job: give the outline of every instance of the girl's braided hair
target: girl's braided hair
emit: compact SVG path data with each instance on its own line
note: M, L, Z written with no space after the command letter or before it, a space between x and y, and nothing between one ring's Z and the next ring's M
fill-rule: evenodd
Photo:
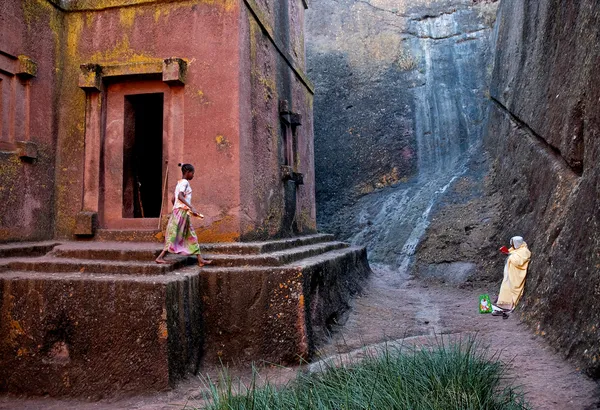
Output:
M186 174L188 172L194 172L194 168L193 165L186 163L179 163L178 166L182 168L182 174Z

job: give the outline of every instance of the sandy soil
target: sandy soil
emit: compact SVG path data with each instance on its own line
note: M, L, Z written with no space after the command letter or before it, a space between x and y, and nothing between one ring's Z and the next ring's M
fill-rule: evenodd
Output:
M374 272L369 289L358 298L345 326L339 329L329 344L323 347L321 354L323 358L354 351L368 345L418 336L431 340L442 335L449 338L466 336L475 333L481 342L490 346L491 351L498 351L502 360L510 362L511 368L510 373L523 388L530 403L537 409L575 410L600 408L600 389L598 384L579 372L573 364L563 359L545 343L542 337L521 323L516 314L507 319L479 314L477 310L478 295L482 293L494 293L495 289L460 287L426 282L398 275L380 266L374 266ZM200 407L202 403L197 397L203 386L200 380L192 378L170 392L148 396L92 403L56 400L51 398L33 399L22 399L4 396L0 397L0 409L142 409L146 410ZM299 368L264 367L261 371L261 378L267 378L279 384L284 383L294 377ZM237 369L233 374L248 379L249 369Z

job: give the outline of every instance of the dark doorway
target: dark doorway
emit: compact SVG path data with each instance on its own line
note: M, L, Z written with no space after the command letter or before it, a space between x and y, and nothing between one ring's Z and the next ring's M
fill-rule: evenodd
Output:
M125 96L123 159L123 218L158 218L160 215L162 199L163 141L163 103L164 97L162 93L154 93Z

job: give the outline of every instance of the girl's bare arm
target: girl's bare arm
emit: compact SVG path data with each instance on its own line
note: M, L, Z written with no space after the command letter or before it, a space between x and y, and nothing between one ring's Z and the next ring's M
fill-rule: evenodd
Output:
M183 192L179 192L178 197L179 200L184 204L191 210L194 212L196 212L195 211L191 204L186 200L184 195Z

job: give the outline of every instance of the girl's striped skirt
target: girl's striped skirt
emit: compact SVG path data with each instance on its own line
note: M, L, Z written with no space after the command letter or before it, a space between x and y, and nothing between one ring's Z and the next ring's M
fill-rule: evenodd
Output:
M187 255L193 255L200 254L200 249L195 231L192 226L190 213L185 209L179 208L175 208L168 222L165 235L165 250L171 253Z

